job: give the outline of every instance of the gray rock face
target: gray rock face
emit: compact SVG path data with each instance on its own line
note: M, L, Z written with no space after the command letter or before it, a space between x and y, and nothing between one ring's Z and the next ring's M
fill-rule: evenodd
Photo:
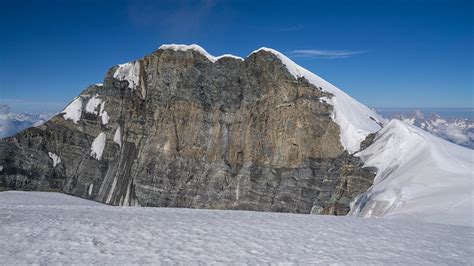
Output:
M301 78L296 81L277 56L265 51L260 51L243 60L225 57L213 62L200 53L192 50L178 51L160 49L142 59L127 65L113 67L105 76L104 84L89 86L67 109L66 114L59 114L41 126L28 129L0 142L0 186L13 189L34 190L58 190L77 196L115 205L128 205L229 209L346 215L351 199L369 189L375 175L373 169L363 168L360 160L344 151L340 141L340 129L331 119L332 106L320 98L332 96Z

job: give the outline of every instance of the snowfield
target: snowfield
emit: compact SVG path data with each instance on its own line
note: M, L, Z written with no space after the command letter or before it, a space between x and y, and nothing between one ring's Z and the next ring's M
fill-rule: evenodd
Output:
M404 122L394 119L378 132L374 141L367 149L356 154L365 162L365 166L374 166L378 168L377 174L374 180L374 185L366 192L354 200L351 207L351 214L365 217L404 218L430 222L474 226L474 151L470 149L457 145L435 136L421 129Z
M157 208L114 207L57 193L37 192L12 192L0 192L0 264L103 264L196 263L273 263L376 264L472 264L474 260L474 227L412 222L403 220L368 219L362 218L234 211Z

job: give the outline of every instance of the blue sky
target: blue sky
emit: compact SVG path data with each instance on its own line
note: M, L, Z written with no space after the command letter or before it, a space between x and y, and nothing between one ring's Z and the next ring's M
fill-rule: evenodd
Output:
M0 104L7 104L15 111L58 111L88 85L101 82L105 73L111 66L142 57L158 48L162 43L197 43L214 55L229 53L245 57L252 51L262 46L274 48L290 56L293 60L324 78L367 105L379 107L474 107L473 91L474 57L473 19L474 1L439 0L357 1L231 1L206 0L192 1L113 1L65 0L61 1L3 1L0 13L1 30L0 55Z

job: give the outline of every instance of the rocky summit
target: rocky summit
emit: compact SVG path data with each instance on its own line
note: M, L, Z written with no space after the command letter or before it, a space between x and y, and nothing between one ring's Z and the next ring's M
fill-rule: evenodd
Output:
M373 183L376 169L363 167L361 160L353 155L357 148L368 146L382 122L376 115L361 115L374 130L361 130L344 113L345 99L350 96L333 89L325 82L317 83L308 78L304 69L295 67L290 60L272 49L259 49L244 59L228 55L214 58L199 46L165 45L151 54L139 60L112 67L105 76L103 84L90 85L60 113L44 124L30 128L0 141L0 186L4 189L31 190L54 190L113 205L205 208L345 215L349 210L349 203L358 195L365 192ZM361 136L348 147L347 130L353 130ZM350 112L370 110L358 103Z

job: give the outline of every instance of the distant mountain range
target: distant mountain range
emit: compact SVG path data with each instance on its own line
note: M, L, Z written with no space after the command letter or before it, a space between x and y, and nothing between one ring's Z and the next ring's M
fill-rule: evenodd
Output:
M6 105L0 105L0 138L7 137L13 135L18 132L27 128L40 125L49 120L54 114L49 112L35 113L31 113L27 112L19 113L10 112L10 108Z
M381 115L389 119L398 119L420 128L446 140L471 149L474 149L474 120L472 117L472 110L458 109L428 109L424 110L420 109L415 109L411 110L405 109L385 109L381 108L377 110Z

